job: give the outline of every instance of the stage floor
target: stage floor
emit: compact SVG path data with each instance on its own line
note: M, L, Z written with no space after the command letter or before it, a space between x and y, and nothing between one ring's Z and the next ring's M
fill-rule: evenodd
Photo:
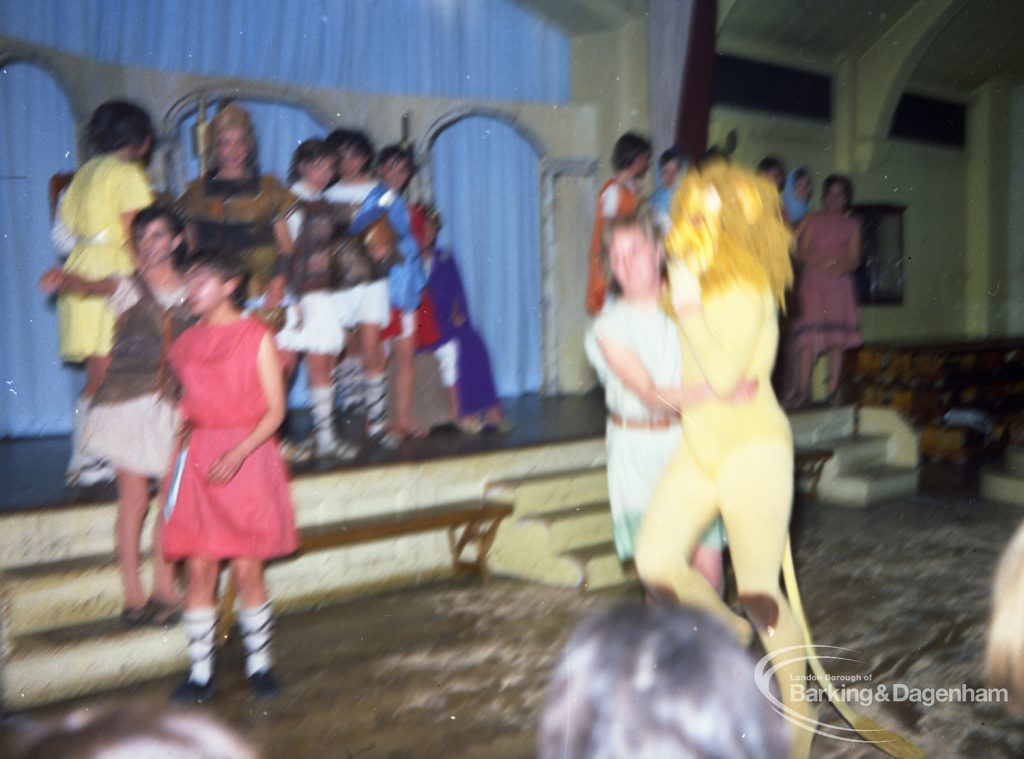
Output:
M549 671L570 632L583 618L638 594L632 587L588 594L498 579L490 584L448 582L356 601L281 619L276 646L285 691L274 703L255 702L246 691L237 641L229 645L218 665L218 692L209 710L261 745L267 757L534 757L535 726ZM980 501L953 468L943 466L926 475L921 495L865 509L845 509L798 502L793 523L794 549L801 589L817 644L854 648L850 662L826 665L833 674L870 676L868 684L917 688L979 688L991 573L998 555L1020 521L1021 511ZM932 758L1014 759L1024 755L1024 724L997 704L906 701L857 707L886 726L909 736ZM818 736L813 758L873 759L883 755L876 749ZM117 691L111 697L163 702L177 677ZM17 714L0 729L10 735L19 721L61 714L71 703ZM824 707L820 718L831 724L840 724L832 708ZM101 698L76 701L76 705L95 704Z
M504 433L490 431L475 435L462 434L453 428L440 428L426 438L406 441L396 451L367 446L354 461L327 465L313 462L296 466L293 471L295 478L310 473L424 460L513 449L603 436L605 425L604 398L599 392L585 395L557 397L524 396L503 401L503 410L514 428ZM113 483L86 488L69 489L64 486L64 473L70 449L68 436L0 441L0 513L117 499ZM288 423L300 434L308 431L309 423L305 413L294 413ZM342 422L341 432L349 440L359 436L360 419Z

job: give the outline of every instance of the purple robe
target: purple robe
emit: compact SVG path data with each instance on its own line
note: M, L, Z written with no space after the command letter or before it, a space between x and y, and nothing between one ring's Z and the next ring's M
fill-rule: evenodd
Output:
M426 287L433 304L441 337L439 345L455 338L458 350L456 391L459 416L464 418L486 412L498 403L488 351L482 339L470 322L462 280L453 255L450 251L435 248L431 261Z

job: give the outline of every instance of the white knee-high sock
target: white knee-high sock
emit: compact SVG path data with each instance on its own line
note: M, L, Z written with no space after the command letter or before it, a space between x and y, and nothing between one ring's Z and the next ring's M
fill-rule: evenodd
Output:
M238 619L243 638L243 642L247 653L246 664L246 673L249 677L258 672L269 670L272 664L272 660L270 644L273 632L273 618L271 605L269 601L260 607L253 609L244 609L240 610Z
M331 387L310 387L310 397L312 405L312 413L316 445L318 450L330 450L336 446L336 439L333 427L333 391Z
M92 404L91 398L84 396L78 396L73 413L73 422L71 438L71 455L67 466L67 470L69 474L80 470L90 462L90 458L83 453L84 435L83 435L89 416Z
M188 640L188 650L191 663L190 680L200 685L207 684L212 676L214 653L214 644L217 613L215 608L198 609L188 610L183 615L185 630Z

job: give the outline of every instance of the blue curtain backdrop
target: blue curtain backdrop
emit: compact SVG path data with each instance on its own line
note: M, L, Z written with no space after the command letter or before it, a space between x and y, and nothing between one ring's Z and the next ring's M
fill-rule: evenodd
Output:
M569 95L568 39L509 0L188 0L8 0L0 4L0 29L7 35L104 61L134 66L374 92L469 98L565 102Z
M461 120L441 133L433 146L431 160L435 185L435 197L444 225L439 235L441 246L452 248L464 281L470 316L490 350L498 393L503 397L539 391L542 379L540 335L540 227L538 157L531 146L507 124L488 118L474 117Z
M569 95L569 42L562 34L507 0L76 0L0 2L0 29L6 35L111 63L381 93L562 103ZM441 240L457 249L475 319L491 349L500 394L513 395L536 391L540 386L538 194L537 156L509 129L497 121L482 127L475 119L457 123L438 138L433 157L435 193L450 223ZM0 347L0 375L6 393L0 415L0 437L66 433L70 427L71 408L80 380L57 360L53 313L34 289L38 274L54 260L49 246L46 183L51 174L75 168L72 118L58 88L40 70L17 64L46 81L15 84L8 73L2 85L2 176L32 176L32 184L0 180L4 269L0 269L0 313L8 318ZM282 104L246 103L254 112L263 169L285 178L289 156L298 142L337 125L320 125L305 112ZM292 404L303 402L301 377ZM195 176L194 161L185 174Z
M84 380L82 373L61 363L57 353L57 320L54 305L35 286L41 273L57 262L49 243L48 183L53 174L74 170L76 164L74 126L69 106L63 92L46 72L32 65L13 63L0 70L0 198L0 394L0 437L10 435L34 436L63 431L69 427L74 400Z

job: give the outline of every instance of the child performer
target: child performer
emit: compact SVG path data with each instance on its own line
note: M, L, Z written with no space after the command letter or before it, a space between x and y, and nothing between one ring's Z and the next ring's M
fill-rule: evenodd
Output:
M183 333L170 350L170 362L183 387L181 410L187 424L183 442L184 462L180 478L176 474L165 511L164 552L169 559L186 559L187 579L185 622L191 665L189 677L170 696L177 702L201 702L210 699L216 619L215 598L220 562L229 560L240 597L239 624L247 653L246 674L256 697L273 698L280 688L271 671L272 614L264 581L264 561L293 552L298 545L286 471L273 436L286 414L282 373L273 338L262 321L242 316L238 303L244 287L244 264L238 257L218 249L198 249L193 255L186 275L189 303L200 322Z
M44 290L89 297L106 296L111 311L117 316L109 370L94 397L90 416L81 436L85 454L109 462L115 467L119 502L115 531L118 560L124 591L123 621L130 625L150 623L163 624L174 622L179 615L180 598L174 584L173 565L164 560L161 549L161 518L155 519L152 552L154 586L148 601L141 585L139 540L149 501L150 479L160 480L166 472L178 420L175 408L178 387L166 365L170 342L189 325L184 283L174 260L183 243L183 222L171 209L152 205L136 213L131 226L139 271L135 276L113 276L99 280L85 279L55 267L44 274L40 282Z
M97 107L87 126L88 140L96 155L78 169L60 204L59 221L76 240L64 266L68 273L94 280L131 274L135 269L129 242L131 221L137 211L153 202L148 180L140 162L153 146L154 132L149 115L136 105L123 101L109 101ZM79 441L95 394L103 382L109 365L115 319L103 297L87 296L73 292L60 296L58 303L60 356L65 362L85 363L86 381L75 408L72 437L72 453L66 476L69 486L88 485L111 478L114 474L105 463L83 457Z
M412 232L418 243L427 283L418 317L418 327L427 332L426 322L430 321L430 332L436 333L436 343L417 346L434 352L438 362L442 382L449 394L452 415L461 431L476 433L488 428L506 431L510 429L498 399L488 350L469 317L469 311L462 280L453 251L437 247L437 237L442 223L440 214L434 206L427 204L414 204L410 209Z
M352 222L350 233L359 234L384 215L397 238L396 247L402 261L388 269L388 290L391 307L400 314L400 334L391 342L395 371L394 428L390 436L384 435L383 392L380 396L381 413L378 419L375 402L367 404L368 430L372 436L377 436L386 444L392 444L415 432L411 409L414 351L415 316L426 280L419 254L419 247L411 232L411 221L402 193L414 172L412 154L403 146L393 145L381 150L377 160L377 175L380 182L368 195Z
M651 155L651 144L644 136L628 131L617 140L613 149L612 162L615 173L602 187L598 199L589 254L589 267L586 287L585 306L588 314L596 316L604 305L608 275L603 252L607 240L603 230L609 221L635 213L641 198L639 183L649 167Z
M391 312L386 269L374 266L367 281L353 282L341 288L335 296L345 327L347 349L336 370L338 394L342 411L350 412L361 406L365 408L373 424L380 424L385 407L384 400L386 381L387 357L381 334L390 322ZM359 211L367 197L378 184L371 171L375 153L373 144L362 131L336 130L325 138L325 143L337 151L339 176L338 181L327 189L325 196L327 200L344 208L350 220Z
M683 389L680 340L677 326L658 303L662 290L662 251L653 217L647 212L610 222L609 248L613 285L620 296L599 314L584 339L587 354L603 384L609 413L607 429L608 479L616 552L623 563L633 559L635 541L652 492L681 441L680 412L710 397L707 386L691 385ZM692 563L721 594L723 589L722 552L725 542L721 520L716 518L692 553Z
M345 342L342 318L332 292L334 286L330 249L338 224L330 204L323 199L324 190L333 178L337 162L336 152L321 140L311 139L298 145L292 160L292 194L299 198L297 209L287 220L291 239L295 241L293 254L290 258L289 287L299 299L298 305L288 309L288 321L275 338L281 351L286 377L290 378L295 368L298 353L304 353L313 415L315 451L317 458L350 458L357 452L354 448L339 441L334 431L334 407L331 374Z

